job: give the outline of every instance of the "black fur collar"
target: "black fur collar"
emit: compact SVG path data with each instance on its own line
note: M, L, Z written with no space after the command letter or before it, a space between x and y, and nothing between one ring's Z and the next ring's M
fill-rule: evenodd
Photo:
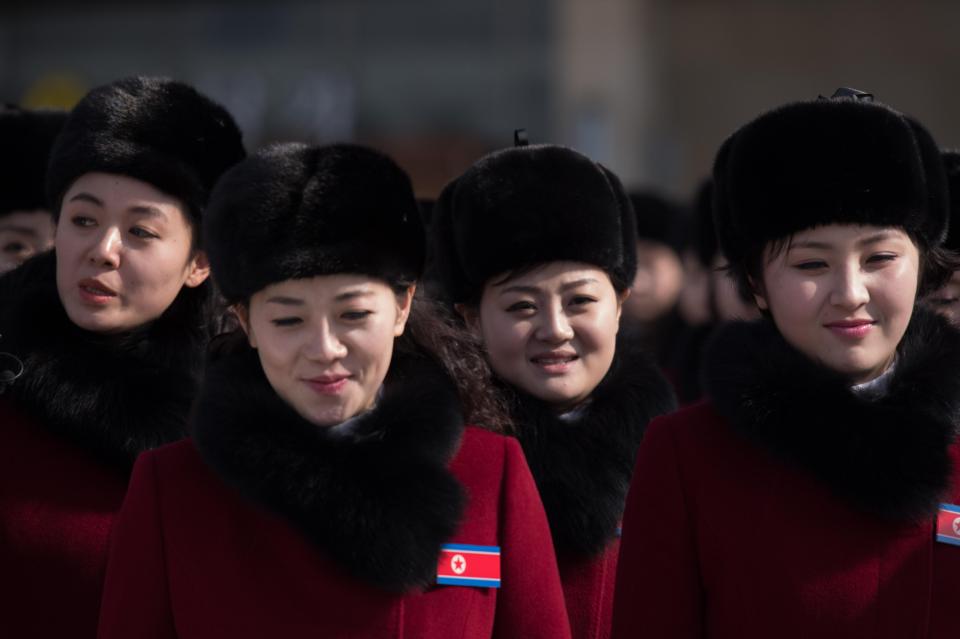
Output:
M512 389L516 430L541 496L550 525L555 546L559 555L592 557L600 553L616 536L633 470L638 446L648 423L653 417L669 412L676 407L673 390L635 340L620 339L612 367L575 419L563 419L547 403Z
M769 320L732 324L720 330L707 349L705 368L706 389L720 413L730 420L738 432L784 459L810 472L855 508L888 520L918 521L934 513L950 478L949 444L956 438L960 404L960 334L941 318L918 307L898 348L898 355L886 394L874 399L853 393L843 377L811 361L787 344Z
M81 329L69 320L60 302L55 283L56 256L51 252L30 260L0 280L0 350L12 353L23 361L24 373L7 392L45 427L86 450L103 462L128 472L139 452L185 437L190 406L198 388L211 317L212 293L207 283L196 289L184 289L165 314L156 321L128 333L101 336Z
M461 486L447 466L459 447L465 426L453 382L427 357L396 353L377 407L353 420L349 437L309 423L278 397L266 380L255 351L246 347L211 364L198 401L194 424L194 438L201 455L221 478L251 500L286 518L329 557L359 579L395 593L424 588L435 582L439 549L456 531L466 500Z

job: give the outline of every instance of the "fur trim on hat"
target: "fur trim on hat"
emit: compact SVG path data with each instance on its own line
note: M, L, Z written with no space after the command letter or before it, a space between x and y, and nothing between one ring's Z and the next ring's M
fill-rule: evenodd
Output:
M24 364L24 374L14 381L6 393L43 427L71 442L107 464L128 472L139 453L186 436L188 413L199 384L211 322L212 288L207 282L194 289L184 287L162 317L136 330L114 335L98 335L79 328L68 318L58 295L55 278L56 258L54 251L33 258L0 278L0 350L15 354Z
M225 175L214 192L203 229L215 280L231 302L244 302L271 283L328 274L350 273L365 274L392 282L412 282L420 277L424 262L425 242L423 227L409 177L393 160L373 149L347 144L317 147L298 144L275 145L247 159Z
M639 444L648 423L654 417L675 410L676 402L671 387L650 359L634 344L618 339L616 357L610 369L580 413L567 418L558 416L553 407L511 387L505 390L514 396L514 415L516 432L541 495L558 555L572 557L592 557L601 553L616 536L620 522Z
M124 175L149 183L164 192L182 200L194 219L199 219L213 185L222 173L245 156L239 129L230 114L222 107L186 84L163 78L136 77L125 79L93 89L74 107L53 149L47 179L47 196L55 216L59 215L62 198L75 180L87 173L100 172Z
M595 265L608 272L616 287L629 287L636 271L636 221L627 196L618 178L603 166L568 148L550 145L511 148L495 152L479 160L462 175L446 186L434 208L431 239L437 274L443 283L444 296L453 302L469 302L478 298L484 285L491 277L516 269L554 261L575 261Z
M389 591L400 592L426 588L435 582L440 547L455 533L466 505L465 491L447 467L463 440L464 422L454 385L439 367L423 356L400 354L394 358L376 407L350 420L350 432L318 427L304 419L277 395L264 376L256 351L246 346L211 365L200 396L193 425L195 443L204 459L224 481L254 503L260 504L290 521L308 540L357 578Z
M714 165L714 212L720 246L733 265L763 250L767 243L819 225L850 224L900 227L927 246L937 246L945 236L948 218L945 183L939 150L928 132L915 121L881 104L841 98L789 104L762 115L741 128L722 145Z
M12 106L0 107L0 195L0 215L16 211L48 210L44 188L49 155L55 139L67 118L67 112L56 110L25 110Z
M960 422L960 375L956 369L960 356L960 333L941 317L918 307L897 350L897 359L887 391L878 398L854 393L847 378L808 359L788 344L769 320L728 324L718 332L706 353L704 378L708 396L739 433L772 454L810 473L853 507L888 520L919 521L934 514L948 485L951 469L948 447L956 439Z

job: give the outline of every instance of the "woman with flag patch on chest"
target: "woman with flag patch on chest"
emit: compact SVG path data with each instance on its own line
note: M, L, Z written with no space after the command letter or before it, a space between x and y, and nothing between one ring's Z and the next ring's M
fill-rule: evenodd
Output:
M445 299L457 307L468 330L481 337L490 366L497 377L495 386L510 406L514 430L528 460L550 522L573 636L592 639L609 635L620 520L637 448L648 420L675 407L671 387L638 343L618 338L619 319L636 267L636 219L625 192L615 174L571 149L552 145L514 147L485 156L445 188L436 205L432 233L434 257Z
M472 419L498 420L496 404L488 399L479 350L413 294L424 262L425 236L408 176L390 159L372 149L351 145L315 147L289 143L267 148L228 172L217 186L204 227L214 277L229 302L235 305L242 328L233 343L221 344L208 368L192 422L192 439L141 455L113 539L100 622L100 639L135 637L236 638L272 636L373 637L569 637L569 630L546 518L520 447L509 437L465 423L463 405Z
M941 249L949 218L940 152L921 124L855 90L840 89L829 99L791 103L763 114L734 133L721 147L714 165L714 212L720 246L739 285L753 296L764 317L723 327L708 347L704 367L706 400L653 422L641 445L625 513L614 617L614 637L701 638L779 637L937 639L956 637L960 621L960 534L960 445L957 440L960 411L960 332L916 302L948 278L954 257Z
M220 173L245 155L239 131L229 113L188 85L160 78L136 77L95 88L82 99L67 118L52 149L46 177L47 199L57 220L53 250L31 258L0 278L0 559L0 637L91 637L95 635L110 532L123 499L134 460L141 451L185 437L188 411L198 387L204 356L216 317L199 225L209 192Z

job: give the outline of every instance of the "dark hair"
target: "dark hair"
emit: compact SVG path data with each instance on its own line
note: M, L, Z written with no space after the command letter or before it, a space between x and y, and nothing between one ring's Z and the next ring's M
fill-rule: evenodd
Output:
M743 259L729 264L726 269L736 282L739 294L746 299L753 299L755 294L762 293L763 271L765 255L768 263L790 247L794 235L790 235L762 244L752 244L743 254ZM910 238L917 247L920 260L917 300L937 290L947 282L954 271L960 269L960 256L940 246L928 247L919 236L907 232Z
M398 341L400 346L411 343L432 357L441 365L456 384L466 419L470 423L498 433L512 433L512 422L506 401L495 388L493 373L485 357L481 340L470 332L464 329L455 315L444 304L418 293L415 297L404 334Z

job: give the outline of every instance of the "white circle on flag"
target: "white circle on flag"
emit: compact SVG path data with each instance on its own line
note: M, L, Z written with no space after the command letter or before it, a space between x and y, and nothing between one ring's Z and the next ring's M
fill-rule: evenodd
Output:
M464 573L466 570L466 561L464 557L460 554L455 554L451 559L450 565L453 572L459 575Z
M955 534L960 535L960 517L957 517L953 522L952 526Z

